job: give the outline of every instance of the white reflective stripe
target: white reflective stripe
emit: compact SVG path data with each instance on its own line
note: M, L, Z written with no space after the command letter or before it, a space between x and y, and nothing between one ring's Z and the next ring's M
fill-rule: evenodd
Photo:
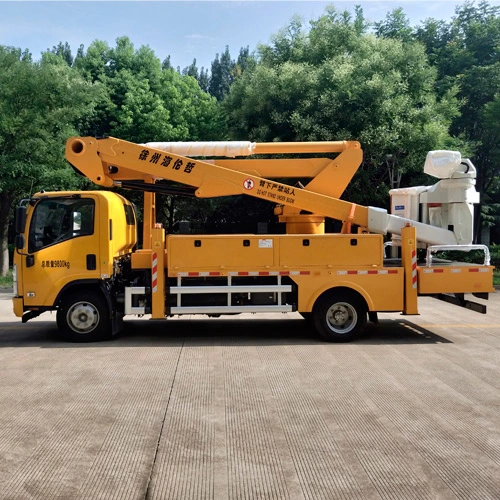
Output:
M412 251L412 288L415 289L417 288L417 264L416 251L414 248Z
M266 276L288 276L311 275L311 271L300 271L294 270L292 271L231 271L227 272L227 276L232 277L243 277ZM337 275L377 275L398 274L398 270L394 269L394 270L383 269L381 270L341 270L337 271ZM225 274L218 272L209 272L178 272L177 277L205 277L207 276L224 277ZM431 270L425 269L422 271L427 273L435 271ZM437 272L444 272L441 270L437 270Z
M309 271L238 271L229 271L226 276L235 277L235 276L242 277L269 276L303 275L309 275L312 273ZM223 277L225 274L218 272L178 272L177 275L179 277L194 277L219 276Z
M381 269L383 270L343 270L337 271L337 275L379 275L396 274L399 272L395 269L391 271L390 271L386 269Z
M157 259L157 253L153 253L152 258L152 292L155 293L159 290L157 286L158 282L157 280L158 276Z

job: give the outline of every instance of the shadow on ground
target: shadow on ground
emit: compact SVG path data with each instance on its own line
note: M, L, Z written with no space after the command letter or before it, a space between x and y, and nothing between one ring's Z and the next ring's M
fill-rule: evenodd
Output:
M278 319L198 318L194 319L176 319L159 321L149 320L126 320L122 335L110 341L78 344L70 344L60 341L57 336L57 329L54 322L39 321L26 324L15 322L0 323L0 347L17 347L38 346L44 348L74 347L127 346L153 345L162 346L177 346L185 343L229 345L301 345L316 344L324 342L306 320L296 318ZM368 323L364 331L352 345L397 344L426 344L451 343L448 339L440 336L405 319L380 320L378 324Z

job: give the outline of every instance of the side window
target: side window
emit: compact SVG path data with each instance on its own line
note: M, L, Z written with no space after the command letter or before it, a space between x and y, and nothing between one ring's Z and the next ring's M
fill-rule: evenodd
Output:
M135 225L135 216L134 209L131 205L125 204L123 204L126 218L126 221L127 225Z
M34 214L31 220L28 242L28 252L34 252L51 245L77 237L93 234L94 230L94 219L95 205L94 200L77 198L51 198L53 199L42 200L36 205Z

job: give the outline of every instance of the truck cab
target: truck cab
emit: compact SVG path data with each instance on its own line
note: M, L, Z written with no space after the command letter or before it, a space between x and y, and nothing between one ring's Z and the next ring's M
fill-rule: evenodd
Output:
M65 329L71 329L71 320L60 312L71 296L71 301L81 296L87 301L89 297L96 296L107 307L111 307L109 294L105 290L130 258L131 253L137 243L136 218L133 206L123 197L115 193L102 191L38 193L22 204L16 215L16 225L25 227L16 240L16 250L14 258L14 313L25 321L49 310L58 310L58 323ZM85 323L93 323L91 308L80 305L80 326L72 326L76 330L86 330ZM100 313L109 315L108 310ZM72 314L76 314L74 307Z

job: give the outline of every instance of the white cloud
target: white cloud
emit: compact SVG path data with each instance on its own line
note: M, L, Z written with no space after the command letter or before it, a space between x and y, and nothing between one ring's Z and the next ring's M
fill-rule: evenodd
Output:
M185 35L185 38L191 39L208 40L212 39L212 37L209 37L209 36L196 33L195 34L191 34Z

